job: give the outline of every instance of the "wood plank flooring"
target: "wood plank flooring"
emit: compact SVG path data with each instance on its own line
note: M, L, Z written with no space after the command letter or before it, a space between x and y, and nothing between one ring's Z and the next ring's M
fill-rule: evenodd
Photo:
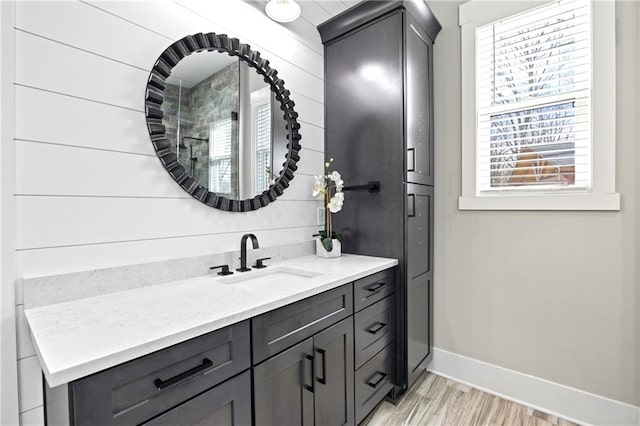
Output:
M483 426L487 425L522 426L577 426L576 424L565 420L504 399L431 373L426 373L403 397L396 407L385 400L362 424L368 426L422 425Z

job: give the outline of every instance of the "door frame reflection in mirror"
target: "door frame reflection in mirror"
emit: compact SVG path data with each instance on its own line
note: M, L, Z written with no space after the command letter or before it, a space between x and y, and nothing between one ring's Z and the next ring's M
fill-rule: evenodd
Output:
M300 126L297 120L298 116L294 109L295 103L291 100L289 91L285 88L283 80L278 77L278 72L269 66L269 61L261 57L260 53L252 50L248 44L243 44L236 38L229 38L225 34L205 33L198 33L183 38L170 45L159 57L152 69L147 83L145 97L145 111L148 130L155 150L162 164L176 182L193 197L212 207L227 211L243 212L255 210L275 201L289 185L294 176L300 156ZM174 67L184 58L195 52L216 51L236 56L263 77L278 101L286 123L287 153L283 167L267 190L251 198L240 200L232 200L209 191L207 187L200 185L178 161L177 154L171 150L171 143L167 138L166 129L162 122L163 114L161 107L164 99L163 92L166 86L165 82Z

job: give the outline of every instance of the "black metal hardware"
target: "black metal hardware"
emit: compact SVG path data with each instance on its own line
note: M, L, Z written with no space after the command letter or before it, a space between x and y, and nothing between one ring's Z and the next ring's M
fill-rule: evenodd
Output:
M375 388L387 377L387 373L377 372L367 381L367 385L372 386L370 387ZM371 381L371 379L377 375L379 374L380 375L379 379L374 382Z
M241 262L240 267L235 270L239 272L244 272L249 271L252 269L247 267L247 249L246 245L247 239L251 238L253 249L259 248L257 237L253 234L244 234L241 239L241 257L239 258Z
M220 268L222 268L220 272L216 273L219 275L223 275L222 276L226 275L230 275L234 273L233 272L229 270L229 265L225 265L227 264L223 265L215 266L209 268L210 270L214 270Z
M379 282L367 288L367 290L373 293L375 293L379 292L381 288L387 285L385 282Z
M322 357L322 378L318 377L317 378L318 382L324 385L326 385L326 351L323 349L317 349L317 351Z
M366 189L371 193L380 191L380 182L378 181L371 181L364 185L347 186L343 187L343 191L356 190L362 190Z
M311 361L311 385L307 385L304 381L304 367L303 370L303 387L311 392L315 392L315 384L314 379L315 363L314 358L312 355L306 354L306 359Z
M408 197L411 197L412 202L411 207L411 213L408 213L408 217L415 217L416 202L416 198L415 194L408 194Z
M366 331L371 334L377 334L380 330L384 329L387 325L387 324L379 322L377 324L372 327L371 327L368 329Z
M263 264L263 261L272 259L269 257L264 257L266 258L262 258L256 259L256 264L251 267L258 269L262 268L266 268L268 266Z
M207 358L203 358L201 365L199 365L189 370L179 374L165 381L158 378L153 381L154 385L159 389L157 390L162 390L168 387L176 384L211 367L213 364L211 360Z
M412 159L410 168L408 165L407 167L407 171L410 172L414 172L415 170L415 148L412 147L407 149L407 153L411 153L412 155L411 157ZM409 162L407 159L407 164L409 164Z

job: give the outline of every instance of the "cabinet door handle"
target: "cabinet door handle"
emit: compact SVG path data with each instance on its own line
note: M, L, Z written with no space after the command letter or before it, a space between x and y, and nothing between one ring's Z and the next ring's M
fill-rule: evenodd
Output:
M415 170L415 148L411 147L413 148L408 148L407 151L408 154L411 153L411 163L407 158L407 171L410 172L414 172ZM411 164L411 166L408 165Z
M408 194L408 198L409 196L411 198L410 203L408 206L408 209L410 205L411 207L410 214L408 211L408 217L415 217L416 203L416 198L415 194Z
M304 378L305 375L304 370L304 364L303 366L303 370L302 374L303 378L302 380L303 384L303 387L313 393L315 392L314 385L314 377L315 365L314 356L307 354L306 354L305 358L311 361L311 385L306 384L306 382Z
M317 378L318 382L324 385L326 385L326 351L323 349L317 349L317 352L321 355L322 359L322 378L318 377Z
M387 325L387 324L380 322L379 322L365 331L369 332L368 333L376 335L380 330L384 329Z
M203 358L202 363L199 365L191 369L177 375L165 381L164 381L159 378L155 379L153 383L159 389L157 390L162 390L168 387L178 383L207 369L211 367L213 364L211 360L207 358Z
M376 293L380 291L380 289L386 286L386 282L379 282L367 288L367 290L373 293Z
M366 384L375 389L387 376L387 373L377 372L366 382L368 383ZM373 377L377 376L375 375L380 375L380 377L374 382L372 382Z

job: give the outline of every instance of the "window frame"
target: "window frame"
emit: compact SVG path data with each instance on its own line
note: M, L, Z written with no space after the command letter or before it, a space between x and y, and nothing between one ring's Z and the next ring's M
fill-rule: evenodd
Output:
M591 1L592 13L592 83L591 102L592 126L591 130L592 150L592 176L590 189L571 188L560 190L545 189L522 191L498 191L480 194L477 189L477 165L478 151L477 134L478 114L476 100L476 28L554 2L544 1L501 1L489 2L482 0L472 0L459 7L459 24L461 28L462 154L462 193L458 201L458 210L620 210L620 196L615 191L615 140L616 100L615 3L611 1Z

